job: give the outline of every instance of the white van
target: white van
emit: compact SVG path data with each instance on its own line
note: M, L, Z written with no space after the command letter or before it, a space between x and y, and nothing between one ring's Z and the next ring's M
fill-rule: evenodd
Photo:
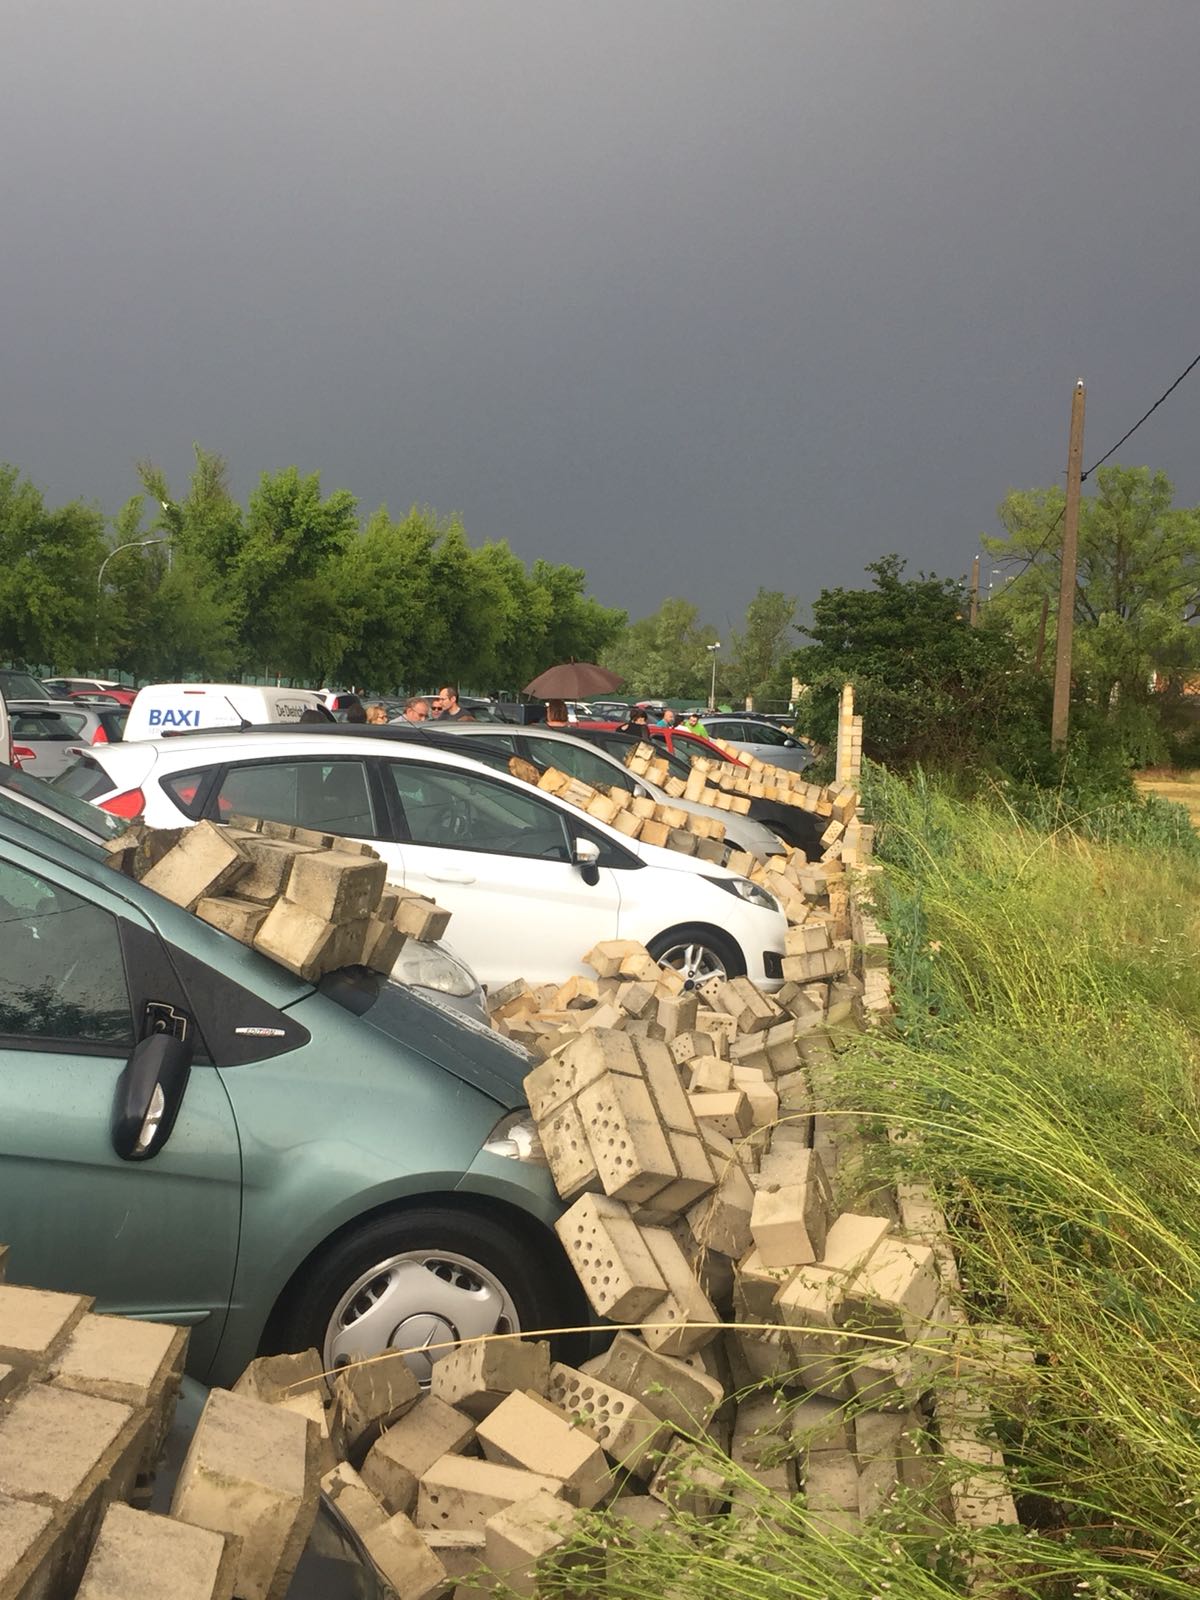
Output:
M332 722L319 691L236 684L178 683L148 685L139 690L131 706L123 737L127 740L156 739L174 731L229 728L249 724L298 722L303 713L313 709Z

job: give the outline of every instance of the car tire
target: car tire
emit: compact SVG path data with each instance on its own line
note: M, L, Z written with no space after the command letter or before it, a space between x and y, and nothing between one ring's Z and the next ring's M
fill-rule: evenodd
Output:
M553 1281L544 1264L547 1252L483 1214L446 1207L430 1207L382 1215L340 1239L311 1264L279 1320L272 1344L283 1350L317 1349L327 1370L394 1348L414 1350L410 1364L421 1383L427 1383L432 1363L459 1339L494 1333L532 1332L560 1325L563 1312Z
M683 925L663 932L647 945L649 952L662 966L669 966L685 975L687 989L694 988L714 977L732 978L745 975L747 969L744 957L737 943L728 935L715 928L703 925Z

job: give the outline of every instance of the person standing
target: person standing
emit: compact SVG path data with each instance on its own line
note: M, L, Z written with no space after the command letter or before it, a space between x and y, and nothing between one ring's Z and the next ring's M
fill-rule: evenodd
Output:
M457 688L448 685L441 688L433 702L436 720L474 720L469 713L460 707Z
M413 697L406 702L403 712L403 720L412 723L422 723L430 719L431 713L429 701L422 697Z
M683 723L684 730L700 736L707 737L707 730L700 718L699 712L693 709L686 714Z
M389 720L386 709L381 703L376 702L369 705L366 710L366 721L372 725L386 725Z
M569 728L569 719L566 703L561 699L552 699L547 701L545 713L545 723L547 727L564 729Z

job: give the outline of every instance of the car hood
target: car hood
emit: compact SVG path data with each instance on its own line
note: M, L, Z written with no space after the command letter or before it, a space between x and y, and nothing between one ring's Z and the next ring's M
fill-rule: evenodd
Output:
M327 975L318 986L320 995L334 1002L403 1047L488 1096L505 1109L516 1109L527 1103L522 1081L536 1063L528 1051L477 1019L404 985L364 968L351 968ZM305 1001L288 1008L292 1015L302 1015Z

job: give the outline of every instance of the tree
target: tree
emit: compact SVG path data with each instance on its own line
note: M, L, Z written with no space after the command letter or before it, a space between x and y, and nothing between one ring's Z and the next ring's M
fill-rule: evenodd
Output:
M971 628L965 618L961 585L933 574L904 579L904 561L893 554L867 566L873 588L823 590L813 605L813 622L799 631L813 641L793 654L790 670L807 685L798 720L812 737L829 744L835 735L838 697L844 682L852 682L864 726L864 748L870 756L894 764L969 765L973 760L990 764L1008 746L1041 739L1039 718L1047 712L1045 740L1048 744L1048 703L1044 686L1025 670L1010 637L1000 628Z
M1164 474L1112 465L1097 470L1097 495L1081 501L1072 670L1080 691L1100 712L1123 722L1132 735L1152 702L1151 680L1156 671L1178 675L1200 664L1200 632L1192 625L1200 614L1200 509L1173 509L1173 487ZM1027 655L1032 655L1044 598L1048 604L1047 639L1054 640L1061 569L1063 492L1058 488L1010 493L998 509L1005 537L982 539L993 558L1022 561L1022 568L988 607L994 618L1004 620Z
M77 501L53 510L46 507L41 492L14 467L0 464L0 659L10 658L32 666L51 666L64 671L91 659L95 621L97 576L105 554L103 514Z
M635 622L603 652L603 663L623 677L626 691L635 695L657 695L667 698L706 700L709 690L709 659L706 646L716 641L716 629L699 623L698 607L680 598L668 598L653 615Z
M785 660L793 646L796 597L760 587L747 609L744 628L731 633L729 658L725 666L725 687L735 699L752 698L760 710L766 700L790 700L790 675L785 668Z

